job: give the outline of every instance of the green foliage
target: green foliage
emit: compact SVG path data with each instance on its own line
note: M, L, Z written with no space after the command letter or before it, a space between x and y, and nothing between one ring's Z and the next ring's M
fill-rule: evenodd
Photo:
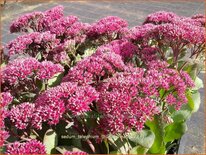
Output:
M165 133L164 130L164 126L163 122L162 117L161 115L156 115L155 117L154 115L154 120L152 121L147 121L146 124L154 134L155 135L155 139L153 144L151 148L149 149L149 153L161 154L165 153L165 148L166 150L164 140Z
M191 108L192 112L197 112L199 108L201 102L200 98L200 94L197 90L196 92L188 92L187 95L188 102L188 106Z
M58 146L55 148L59 153L63 154L67 151L75 152L79 151L78 152L82 151L81 152L83 151L84 153L84 151L76 147L72 146Z
M62 79L64 74L62 73L57 73L57 74L52 77L52 78L48 80L48 85L49 87L53 87L59 85Z
M145 148L148 148L149 149L152 145L154 141L155 137L154 133L152 131L148 130L144 129L146 130L143 130L139 132L133 132L135 131L130 132L128 136L129 140L133 142L136 145L140 145Z
M47 154L56 153L55 147L57 146L58 142L57 134L56 133L53 129L48 129L50 130L47 130L44 136L43 143L44 144L46 148L46 152Z
M164 142L166 143L174 140L177 139L181 138L183 134L187 131L187 127L186 123L173 123L171 124L166 127L165 128L165 133Z

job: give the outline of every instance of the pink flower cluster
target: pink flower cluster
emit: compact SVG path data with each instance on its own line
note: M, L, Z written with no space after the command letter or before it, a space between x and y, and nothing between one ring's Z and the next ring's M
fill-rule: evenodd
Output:
M9 110L8 116L10 120L14 125L16 128L21 129L25 129L29 126L31 126L31 125L33 114L35 111L35 105L31 103L25 102L26 103L22 103L16 106L13 106L10 111Z
M90 27L90 25L86 23L79 22L79 19L75 16L69 16L67 17L63 17L57 20L50 25L50 27L49 31L54 34L56 34L57 38L59 38L63 41L68 41L66 40L71 39L75 40L76 43L80 43L84 42L87 36L86 35L87 32Z
M160 25L156 27L152 33L153 33L154 38L158 39L159 38L164 38L164 41L169 44L174 44L174 42L177 44L182 44L180 43L187 44L203 44L205 41L204 35L204 31L205 31L203 27L195 26L197 25L192 25L189 23L188 22L176 21L175 23Z
M100 120L98 131L95 130L96 133L100 132L100 134L107 134L111 133L113 134L126 132L132 129L139 131L144 127L144 124L147 119L151 119L154 114L158 114L160 111L160 107L156 104L161 100L159 91L162 89L166 91L172 91L166 97L165 101L170 105L173 105L178 111L183 104L187 103L186 90L194 86L194 82L192 80L186 72L182 72L180 73L173 69L168 68L169 65L165 62L154 60L150 62L149 61L147 70L140 68L135 68L131 66L125 69L125 71L120 73L115 73L113 77L109 78L98 85L97 89L100 94L97 102L97 106L98 110L103 116ZM173 88L172 90L169 89Z
M75 23L79 21L79 19L75 16L70 16L66 17L63 17L57 20L52 23L51 22L50 29L51 33L56 34L58 36L63 36L68 28L69 28Z
M40 53L43 58L43 59L40 60L52 60L54 59L50 58L50 55L53 54L54 49L59 45L60 41L61 40L56 39L56 35L54 34L52 34L49 31L45 32L39 33L41 32L35 32L28 34L23 35L18 37L10 42L7 46L9 56L11 56L15 54L25 54L35 57Z
M148 15L144 23L146 24L147 23L160 24L167 23L171 23L175 20L177 20L175 19L180 17L175 14L176 13L163 11L159 11Z
M45 61L41 62L38 68L37 73L37 78L41 80L45 79L49 79L53 77L55 74L60 73L64 71L64 69L61 65L52 63L51 61Z
M144 47L138 54L138 55L144 63L148 64L150 62L154 60L158 60L157 59L158 48L152 47Z
M12 102L13 98L10 93L6 92L2 92L0 95L0 148L4 143L4 142L8 137L9 136L7 131L5 131L5 127L4 120L7 116L8 115L7 113L7 109L8 105Z
M199 14L193 16L190 18L197 22L201 23L201 26L205 27L206 18L205 15Z
M1 95L0 144L0 147L8 136L4 122L5 118L14 127L19 131L24 131L29 132L30 129L44 130L44 124L54 127L62 121L68 121L72 120L74 123L73 127L80 133L97 133L97 135L120 134L133 130L138 131L142 130L146 121L152 119L154 115L159 114L167 106L172 106L178 111L187 101L186 91L195 85L188 73L182 70L179 71L166 62L166 58L164 49L168 48L173 51L173 60L177 59L182 49L187 48L203 47L205 41L204 34L204 30L205 20L203 15L197 15L190 18L178 16L174 13L161 11L149 15L143 24L129 29L126 21L116 16L108 16L90 25L89 24L80 22L76 16L71 16L63 17L63 7L59 6L44 12L37 12L22 16L12 23L10 30L12 32L29 32L29 34L23 35L10 42L7 46L8 51L9 63L2 67L1 76L3 92ZM7 146L7 154L35 154L33 153L46 154L45 147L41 142L36 140L32 140L23 143L15 142ZM84 128L88 124L81 124L86 118L80 121L79 118L81 118L86 114L90 115L90 111L100 114L103 117L99 117L95 120L96 125L88 128ZM84 57L84 50L92 47L96 48L95 53L77 62L76 56ZM62 73L62 77L56 81L59 85L52 87L48 84L48 80L58 73ZM64 154L88 154L84 152L74 152L68 151ZM11 58L17 56L16 60Z
M106 52L113 52L117 54L121 55L123 60L127 60L132 58L134 54L135 54L139 51L138 50L137 46L136 46L130 42L126 40L122 40L124 39L120 40L115 40L107 44L101 46L97 49L96 53L101 52L101 53Z
M106 81L99 85L98 90L100 93L100 97L97 103L98 110L103 116L100 121L100 125L98 129L100 131L102 130L103 134L107 134L111 133L113 134L126 132L132 129L139 131L142 129L146 120L152 118L153 115L159 112L157 108L155 100L149 97L145 96L140 97L142 92L141 91L141 85L142 79L144 75L144 70L140 68L134 68L130 67L126 71L121 73L117 73Z
M35 102L36 110L34 118L35 122L37 123L36 128L41 128L41 123L44 122L49 122L47 123L51 125L53 124L57 124L62 116L64 112L68 112L76 116L90 110L89 106L93 101L97 100L99 95L98 94L95 89L90 86L77 86L77 83L65 82L60 85L49 89L39 96Z
M2 81L3 83L7 82L11 85L17 84L19 82L25 80L30 77L30 78L36 76L37 74L37 78L41 80L45 79L49 79L53 77L56 74L64 71L63 67L61 65L57 64L53 64L52 62L48 61L39 62L34 58L29 57L27 58L19 58L12 61L2 70Z
M169 95L166 98L166 102L171 105L175 105L173 106L178 110L181 108L182 104L187 104L186 89L194 87L194 83L190 77L186 72L182 71L180 73L174 69L168 68L169 64L165 62L155 61L153 61L149 63L148 68L149 68L145 75L145 79L143 80L143 84L144 86L142 90L142 92L148 95L152 95L154 94L158 96L159 96L159 91L160 89L164 89L166 91L171 91ZM171 86L174 89L170 90Z
M99 82L100 80L105 79L113 75L116 72L125 70L124 69L125 65L120 55L113 53L107 52L103 53L99 52L95 54L89 57L88 57L77 63L77 65L70 69L68 73L63 79L63 81L70 81L77 82L81 84L85 83L86 84L90 84L95 82Z
M10 30L11 33L18 32L29 32L33 31L38 32L47 31L49 27L50 24L54 21L62 17L63 17L63 8L62 6L59 6L55 7L50 10L48 10L44 12L34 12L26 14L21 16L17 19L11 23Z
M124 32L128 25L128 23L124 20L116 16L108 16L106 17L101 19L95 23L91 25L91 27L88 33L88 36L91 37L96 38L104 36L108 37L108 39L113 39L118 38L118 35L121 35L123 31ZM116 37L114 36L117 35Z
M36 140L30 140L30 141L22 143L16 142L12 143L12 144L7 146L7 149L6 154L46 154L46 150L44 145L40 142Z
M125 37L126 38L132 41L141 42L143 41L144 44L144 40L148 41L148 39L150 32L154 31L153 30L156 26L152 24L148 23L150 24L146 24L141 26L137 26L130 29L129 32Z

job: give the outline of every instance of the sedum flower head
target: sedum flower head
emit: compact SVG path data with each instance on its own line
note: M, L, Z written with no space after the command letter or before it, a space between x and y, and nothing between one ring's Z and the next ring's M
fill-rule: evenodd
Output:
M46 154L46 150L44 144L43 144L40 142L36 140L30 140L30 141L22 143L16 142L13 143L7 146L7 149L6 154Z

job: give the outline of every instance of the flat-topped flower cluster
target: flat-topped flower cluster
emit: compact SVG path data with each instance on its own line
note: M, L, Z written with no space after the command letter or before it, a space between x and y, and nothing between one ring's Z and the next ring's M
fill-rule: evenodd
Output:
M186 92L195 86L193 80L184 68L186 64L179 63L182 54L187 50L191 58L200 56L204 49L205 44L204 33L205 17L201 15L197 15L192 17L183 17L179 16L174 13L161 11L149 15L143 24L132 28L128 28L128 24L125 20L115 16L106 17L94 23L90 24L81 22L76 16L63 17L63 6L58 6L44 12L35 12L24 15L13 21L10 28L10 32L14 33L18 32L23 34L10 42L4 50L5 60L6 65L1 67L1 80L2 84L1 103L1 130L0 144L7 147L7 154L31 154L35 153L42 154L46 153L46 149L39 136L36 141L31 139L32 131L39 133L49 127L55 129L56 126L70 122L75 123L70 127L77 132L85 134L93 134L98 135L101 140L101 135L118 134L124 134L131 131L141 131L144 127L146 120L152 120L155 115L158 115L170 107L172 107L178 110L188 101ZM86 116L92 113L99 114L101 117L88 120ZM16 142L7 145L6 139L12 136L16 137ZM87 126L88 121L93 121L92 126ZM64 154L72 154L72 152L68 151ZM83 151L78 154L86 154Z

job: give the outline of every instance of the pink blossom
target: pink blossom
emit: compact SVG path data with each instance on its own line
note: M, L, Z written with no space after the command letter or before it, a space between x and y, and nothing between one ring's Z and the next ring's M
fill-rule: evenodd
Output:
M57 6L53 8L44 12L34 12L23 15L18 18L14 21L12 23L10 27L10 31L11 33L18 32L31 32L29 31L35 32L33 31L38 32L47 31L49 27L50 24L54 21L62 17L63 15L63 7L61 6Z
M191 17L191 19L195 20L197 22L201 23L201 27L202 25L204 28L206 19L204 18L206 18L205 15L201 14L198 14Z
M31 103L25 102L26 103L22 103L16 106L13 106L9 112L9 117L11 121L11 122L15 124L15 128L16 127L19 129L26 129L30 124L31 126L31 122L33 115L33 114L35 111L35 105Z
M0 102L1 100L0 105L0 148L4 143L4 142L9 136L8 132L5 129L4 119L6 118L8 114L8 110L7 109L8 105L12 102L13 98L9 92L2 92L0 95Z
M149 35L156 27L155 25L148 23L150 24L146 24L141 26L137 26L130 29L128 34L124 37L132 41L137 41L137 42L145 40L148 41L148 39L146 38L150 37Z
M30 76L32 76L34 75L34 71L37 71L40 63L34 58L20 58L9 62L7 66L3 68L2 73L2 82L9 82L9 84L13 85L17 83L18 81L23 80Z
M50 28L50 32L57 35L58 36L63 36L68 28L72 26L76 21L77 23L79 19L75 16L66 16L68 17L63 17L57 20L52 23L51 22Z
M48 79L52 78L55 74L60 73L64 71L64 69L61 65L52 63L51 61L44 61L39 65L38 69L37 76L40 80L44 79Z
M168 23L172 23L173 21L178 19L180 17L175 14L176 13L163 11L159 11L148 15L144 23L144 24L149 23L157 24Z
M39 33L41 32L35 32L28 34L23 35L18 37L10 42L7 46L9 56L11 56L15 54L27 54L33 57L36 57L39 52L44 59L48 59L49 55L49 53L52 53L53 49L59 44L59 40L57 39L55 34L51 34L48 30L47 32Z
M111 35L121 35L121 31L125 29L128 25L128 23L124 20L118 17L114 16L109 16L104 18L103 18L96 22L97 23L92 24L90 29L88 33L88 36L93 38L97 38L105 35L106 36L110 38L116 39L115 38L115 37Z
M189 44L187 43L196 44L202 44L205 42L204 33L204 29L205 28L193 25L187 22L177 21L175 23L169 24L160 25L155 29L153 34L155 39L160 38L164 38L164 42L171 44L174 42L176 43L174 44L182 44L180 43Z
M13 98L9 92L2 92L0 95L1 103L1 107L5 107L9 105L9 103L11 103L13 99Z
M95 90L95 89L90 86L77 86L77 83L65 82L60 85L49 89L39 96L35 102L36 108L37 108L37 112L35 113L34 122L38 125L37 128L41 128L41 122L48 122L48 124L57 124L62 117L65 111L66 112L70 112L74 115L78 115L90 110L89 105L98 98L98 94Z
M46 154L46 150L44 144L43 144L40 142L36 140L30 140L30 141L22 143L16 142L14 142L14 143L7 146L7 149L6 154Z
M104 116L100 120L100 124L98 130L102 132L102 134L106 134L110 133L114 134L127 132L133 128L139 131L143 128L144 124L147 119L152 117L157 112L157 108L156 104L154 100L148 97L138 97L141 93L141 89L140 85L144 74L144 70L140 68L128 68L126 72L117 73L106 81L99 85L98 90L100 93L99 99L97 102L98 111Z
M107 44L103 45L99 47L98 48L96 52L96 53L101 52L101 53L106 51L106 52L110 51L108 52L113 52L117 54L121 55L123 60L127 60L131 58L132 58L133 55L137 53L138 49L137 46L136 46L130 42L126 40L115 40Z
M125 65L124 64L122 60L120 55L113 53L106 52L104 53L99 52L99 53L93 55L84 59L77 63L77 65L70 69L68 73L63 79L63 81L72 81L80 83L90 83L97 82L102 78L106 78L110 76L115 73L115 72L124 70Z
M187 86L191 88L195 86L194 82L191 78L188 73L184 71L180 71L180 74L181 76L184 80Z
M43 27L41 23L41 21L44 16L45 15L41 12L31 12L33 13L29 13L21 16L19 18L12 22L11 26L10 27L10 31L11 33L20 32L38 31L40 31L44 28Z
M138 53L138 57L139 55L141 59L145 64L146 62L146 64L154 60L157 60L158 59L157 55L158 51L158 49L153 47L145 47Z

